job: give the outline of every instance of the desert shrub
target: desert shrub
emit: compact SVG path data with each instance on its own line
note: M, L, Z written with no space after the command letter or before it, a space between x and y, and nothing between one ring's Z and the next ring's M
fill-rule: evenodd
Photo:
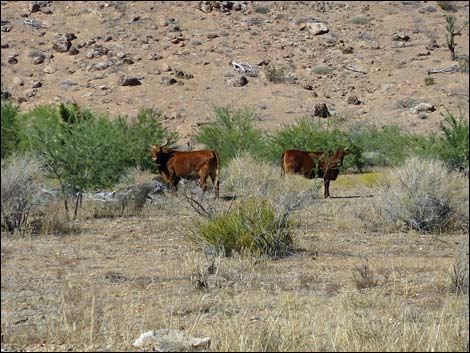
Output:
M425 80L425 85L427 86L436 84L435 83L435 81L433 77L428 75L427 77L426 75L424 82Z
M334 70L328 66L322 65L318 65L320 66L316 66L311 69L311 72L316 74L323 75L330 73L330 72Z
M459 255L454 263L450 272L450 287L453 292L460 294L467 294L469 289L469 264L468 257L463 253Z
M447 11L451 11L451 12L456 10L455 8L454 1L437 1L438 6L442 8L443 10Z
M444 119L440 124L440 134L433 133L428 136L424 145L423 148L418 151L419 154L429 157L437 158L445 162L453 169L464 172L468 174L469 166L469 124L463 115L456 117L452 113L448 113L444 115Z
M262 14L266 14L270 12L270 11L269 7L260 5L256 5L255 7L254 5L254 12L257 13Z
M82 110L77 106L73 104L56 107L50 106L39 106L24 115L22 120L23 145L38 155L44 160L49 172L59 181L64 198L64 206L68 213L67 194L71 191L76 191L80 194L85 190L110 187L115 184L128 168L137 166L150 168L154 167L145 147L151 143L161 142L165 138L174 139L175 135L169 134L161 125L161 114L153 110L141 110L135 122L129 123L124 115L112 120L105 116L98 116L86 109ZM79 197L77 198L74 214L76 217Z
M18 108L13 105L8 101L4 102L2 100L1 109L1 159L7 157L15 151L17 150L19 143L19 129L17 120Z
M459 56L458 60L459 70L460 72L469 74L469 56Z
M355 267L354 276L354 282L357 289L360 290L377 286L378 282L375 277L374 272L370 267L366 258L365 262L360 265Z
M368 17L364 15L357 15L352 17L351 18L351 22L354 24L363 25L368 23L369 21Z
M399 127L394 125L381 127L377 127L368 125L356 125L351 127L348 131L349 136L353 144L359 146L362 152L362 162L364 166L396 166L402 164L409 155L413 154L416 147L422 143L419 137L404 131Z
M41 165L38 161L28 156L16 156L4 161L2 159L1 172L1 225L2 229L11 232L17 231L21 233L27 228L30 215L38 209L41 202L41 184L44 177Z
M283 202L278 198L282 195L298 201L303 206L319 196L318 194L321 184L311 180L308 180L299 175L293 175L288 178L280 178L280 165L274 166L264 161L257 160L249 155L243 155L233 158L223 171L223 186L226 192L235 194L238 199L245 199L254 196L267 197L276 201L276 205L290 207Z
M255 255L268 255L274 257L280 257L289 254L293 244L292 235L292 223L285 214L276 214L276 210L267 198L253 197L238 203L232 210L220 214L204 223L199 223L194 239L204 244L209 244L215 246L219 251L223 251L226 256L231 256L234 252Z
M262 132L253 126L256 115L252 110L246 109L241 109L237 110L227 107L214 107L215 121L201 126L195 137L196 141L203 144L206 148L218 150L221 165L225 165L233 158L241 153L246 152L256 156L262 154L264 147Z
M266 77L268 81L275 83L281 83L286 81L286 76L285 69L281 67L277 67L273 64L269 64L265 69L264 72Z
M412 157L406 161L402 167L394 169L388 178L381 180L380 184L374 190L375 196L370 202L359 207L355 213L355 217L362 221L362 223L373 230L395 229L402 226L408 229L415 230L425 233L438 233L442 231L464 227L468 219L468 193L461 190L468 190L468 180L458 173L450 171L442 161L436 160L427 160L416 157Z

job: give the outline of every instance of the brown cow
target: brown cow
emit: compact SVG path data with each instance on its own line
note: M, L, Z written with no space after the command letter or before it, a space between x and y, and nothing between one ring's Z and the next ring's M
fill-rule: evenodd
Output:
M343 164L343 160L345 156L351 154L351 151L346 149L344 150L338 150L332 154L324 152L312 152L296 150L287 150L282 154L281 177L287 173L292 174L300 174L309 179L312 179L318 177L324 179L324 197L327 198L330 196L329 190L330 180L336 180L339 173L339 169Z
M206 180L209 175L215 188L215 198L219 198L219 156L217 152L213 150L187 151L189 152L177 151L164 147L168 144L163 145L153 144L146 149L151 152L152 160L156 162L159 172L162 176L170 185L173 194L176 195L177 185L181 178L199 181L204 193L206 190Z

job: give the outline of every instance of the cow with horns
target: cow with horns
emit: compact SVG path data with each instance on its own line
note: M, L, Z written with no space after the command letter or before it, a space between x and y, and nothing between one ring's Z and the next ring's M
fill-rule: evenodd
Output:
M170 185L173 195L176 195L178 182L182 179L187 179L199 181L203 192L206 192L206 180L210 175L215 191L215 198L219 198L219 156L216 150L178 151L167 147L168 142L163 145L154 144L149 145L147 149L151 154L151 158L157 165L160 174Z

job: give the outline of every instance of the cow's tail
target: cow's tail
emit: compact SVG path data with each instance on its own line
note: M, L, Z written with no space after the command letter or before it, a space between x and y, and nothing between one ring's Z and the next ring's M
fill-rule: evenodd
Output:
M285 176L284 160L284 158L285 152L284 152L281 157L281 177Z
M215 197L218 198L219 196L219 183L220 185L219 179L219 175L220 159L219 155L217 151L214 151L215 161L216 161L215 170L215 178L213 182L214 182L215 193Z

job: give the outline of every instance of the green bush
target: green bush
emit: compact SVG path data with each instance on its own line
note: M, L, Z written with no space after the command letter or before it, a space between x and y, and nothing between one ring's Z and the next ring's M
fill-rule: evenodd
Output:
M246 253L253 255L262 255L264 254L275 257L279 257L287 255L292 246L292 224L286 216L276 214L275 208L269 203L267 199L262 198L252 197L241 202L232 210L226 213L223 213L204 223L198 224L196 239L205 244L209 244L224 252L226 256L231 256L233 252Z
M71 191L83 192L85 190L110 187L116 184L128 168L137 166L142 167L151 167L150 158L145 149L148 144L161 142L169 134L161 126L159 113L151 110L141 110L135 123L129 123L124 115L112 120L103 115L99 116L95 115L88 110L80 110L77 106L73 105L47 106L40 106L25 114L22 118L23 127L21 131L24 135L22 140L26 148L37 154L45 163L48 169L60 183L64 197ZM176 135L171 135L169 139L174 139ZM77 204L74 211L76 216ZM68 211L66 200L65 207Z
M14 106L9 102L2 102L1 109L1 159L7 157L17 150L19 143L19 129L17 120L18 108Z
M441 133L437 134L433 133L428 136L424 149L421 150L419 154L429 157L437 158L447 163L450 168L468 173L469 169L469 123L462 114L459 118L450 113L445 114L447 115L443 115L444 119L440 124Z
M217 150L220 156L221 165L225 165L233 158L243 152L248 152L254 156L258 156L262 155L264 149L263 136L262 132L253 126L256 115L252 110L246 109L241 109L237 110L227 107L214 107L215 117L215 121L201 126L195 138L197 142L201 143L207 148Z
M364 166L393 166L400 165L410 154L414 154L414 149L423 141L419 137L404 131L399 127L394 125L381 127L377 127L365 125L356 125L349 129L348 133L353 144L359 146L362 151L362 161Z

